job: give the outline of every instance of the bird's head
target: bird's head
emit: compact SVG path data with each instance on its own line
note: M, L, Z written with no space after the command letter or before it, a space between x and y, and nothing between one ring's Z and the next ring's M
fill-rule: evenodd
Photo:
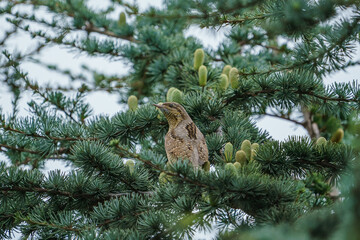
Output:
M155 106L159 109L160 109L167 119L169 124L170 128L176 127L181 121L190 119L191 120L185 109L179 104L174 102L164 102L166 103L152 104Z

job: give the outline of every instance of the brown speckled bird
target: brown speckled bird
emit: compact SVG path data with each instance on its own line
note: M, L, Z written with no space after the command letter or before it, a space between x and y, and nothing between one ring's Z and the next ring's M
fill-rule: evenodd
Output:
M206 162L208 162L208 151L204 136L196 126L184 108L180 104L173 102L166 102L161 104L153 104L161 110L167 119L169 126L169 130L165 137L165 148L169 162L171 163L175 162L179 159L189 159L195 168L202 166Z

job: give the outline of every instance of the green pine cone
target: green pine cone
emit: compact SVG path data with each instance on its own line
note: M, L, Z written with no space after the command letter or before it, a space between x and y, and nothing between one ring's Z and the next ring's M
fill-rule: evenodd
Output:
M331 138L331 141L337 143L338 143L342 140L344 136L344 132L343 129L339 128L333 135Z
M233 145L229 142L225 144L224 153L225 158L225 162L231 162L233 153Z
M240 163L241 165L245 165L247 161L246 154L243 150L240 150L236 152L235 158L236 162Z
M254 143L251 145L251 149L255 151L256 152L257 152L259 148L259 144L258 143Z
M250 161L253 161L255 156L256 156L256 151L253 149L251 149Z
M159 182L161 185L166 184L166 183L171 181L171 176L168 176L165 172L161 172L159 176Z
M236 169L240 169L241 167L241 163L237 162L233 163L233 165L234 165Z
M128 166L130 173L131 174L134 172L135 164L133 160L129 160L127 161L126 161L125 165Z
M219 81L219 88L222 90L226 90L228 88L229 84L228 76L225 74L221 74Z
M239 86L239 73L237 69L238 68L231 68L230 72L229 73L229 77L231 86L233 89L237 89Z
M172 102L172 97L171 99L172 95L172 92L178 88L172 87L170 88L169 89L166 96L166 101L168 102Z
M120 140L116 139L114 139L110 141L109 144L110 147L116 147L120 142Z
M194 54L194 69L197 70L198 70L201 65L203 65L204 61L205 54L203 50L204 49L197 49Z
M126 16L124 12L121 12L119 16L118 23L119 27L120 26L126 25Z
M210 198L208 193L207 192L203 192L202 195L202 199L206 202L210 203Z
M233 163L226 163L225 166L225 171L227 171L231 173L232 175L236 175L237 173L237 169L234 165Z
M209 170L210 172L210 162L208 161L206 162L202 165L203 170L208 172Z
M232 67L230 66L232 65L227 65L225 66L224 67L222 73L223 74L227 75L228 79L229 77L229 73Z
M251 142L248 140L244 140L241 145L241 150L243 150L245 152L247 160L250 160L251 158Z
M176 102L180 104L182 104L183 100L183 94L180 90L176 89L174 91L173 89L171 96L172 102Z
M323 137L319 137L316 142L316 145L321 146L319 145L323 145L327 143L327 140Z
M130 97L129 95L128 101L128 105L130 110L135 111L136 111L136 110L138 107L138 100L136 96L132 95Z
M201 67L200 65L198 72L199 80L199 84L202 88L203 87L206 85L207 81L207 70L206 66L202 65Z

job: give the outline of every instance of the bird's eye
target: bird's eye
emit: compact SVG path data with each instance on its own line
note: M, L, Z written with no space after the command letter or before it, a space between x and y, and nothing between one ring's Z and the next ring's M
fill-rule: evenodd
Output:
M169 107L174 108L174 104L169 104Z

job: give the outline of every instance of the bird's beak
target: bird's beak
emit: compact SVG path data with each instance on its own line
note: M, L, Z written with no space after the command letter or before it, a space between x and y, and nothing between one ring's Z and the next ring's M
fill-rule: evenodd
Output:
M165 107L161 104L153 104L154 106L160 109L164 108Z
M159 109L162 113L167 113L168 111L169 110L165 107L166 106L161 103L157 103L159 104L152 104Z

